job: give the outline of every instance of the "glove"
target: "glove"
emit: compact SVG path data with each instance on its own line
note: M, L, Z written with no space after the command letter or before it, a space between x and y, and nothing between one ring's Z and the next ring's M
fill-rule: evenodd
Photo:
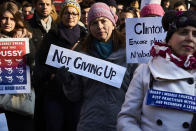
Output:
M30 53L25 55L24 56L25 60L26 58L26 64L31 67L31 66L35 65L35 62L33 57Z
M72 73L68 72L69 68L64 66L62 66L62 67L58 69L55 76L57 81L61 83L65 83L64 84L68 83L72 80L73 76L72 78Z

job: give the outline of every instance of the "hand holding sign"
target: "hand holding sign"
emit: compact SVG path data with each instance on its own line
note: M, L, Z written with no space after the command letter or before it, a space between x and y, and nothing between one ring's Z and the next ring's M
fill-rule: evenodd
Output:
M126 69L126 68L120 66L107 61L106 61L90 56L74 51L59 47L52 44L50 48L46 62L46 64L51 66L59 68L63 66L69 67L69 72L70 72L83 76L102 82L118 88L120 88L123 80Z
M57 81L62 82L65 84L69 83L72 79L73 78L72 75L74 75L70 72L68 72L69 68L64 66L63 66L57 70L56 77Z

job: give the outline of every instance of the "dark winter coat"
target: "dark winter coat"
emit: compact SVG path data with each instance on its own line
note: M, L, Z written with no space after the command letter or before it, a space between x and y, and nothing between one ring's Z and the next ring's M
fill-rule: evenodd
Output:
M79 108L75 112L75 107L73 106L77 106L68 100L63 93L62 86L62 81L58 79L57 79L56 75L59 69L49 66L45 64L46 60L49 50L51 44L53 44L64 48L71 49L75 43L76 42L81 39L86 36L86 30L82 27L78 25L76 26L80 28L79 38L70 41L70 39L68 39L75 35L71 33L65 33L63 38L61 33L60 32L60 28L62 32L62 29L66 27L64 27L58 28L60 27L51 30L45 35L43 40L41 43L40 49L36 55L36 64L34 72L35 89L37 97L35 110L36 114L35 116L36 126L36 131L41 131L45 130L45 127L50 129L51 130L57 130L56 128L63 130L75 131L76 126L79 112ZM53 118L52 114L53 113L57 116L62 116L52 124L47 124L55 120L52 120ZM50 105L55 104L55 107ZM63 112L59 112L60 109ZM81 106L79 102L79 107ZM52 109L52 112L50 112Z
M116 131L116 127L117 115L120 112L121 106L124 101L125 93L128 87L128 85L132 77L134 71L137 66L137 64L126 64L126 54L125 49L120 48L116 51L112 52L112 54L106 59L105 60L121 66L127 67L127 70L122 84L120 89L111 86L98 81L78 76L72 74L73 76L72 80L69 85L64 85L64 92L69 99L73 101L77 101L81 99L83 99L83 103L80 115L80 118L78 126L77 131ZM99 54L94 50L91 50L89 53L90 55L95 57L100 58Z
M29 20L27 24L28 24L28 28L29 28L33 35L32 40L32 44L33 42L36 51L38 51L40 47L41 42L45 34L47 33L44 29L42 25L40 20L37 19L36 13L35 13L32 19ZM52 22L51 29L57 28L56 27L57 25L56 24L53 20Z
M53 93L60 90L56 90L58 88L53 88L53 87L57 87L60 84L59 81L54 80L56 79L50 80L50 78L51 74L55 74L57 70L57 69L52 67L45 64L46 60L49 50L51 44L53 44L64 48L71 49L74 45L75 43L70 42L72 41L67 41L64 39L62 39L61 35L57 27L54 29L50 30L48 34L47 33L43 40L41 44L40 49L36 55L36 69L34 77L37 84L40 88L46 88L48 92ZM87 33L86 30L82 27L78 25L80 29L80 39L76 40L73 41L76 42L79 40L82 39L86 36ZM69 34L67 38L68 40L70 36L74 34ZM40 85L41 83L42 85L42 86ZM52 89L56 89L54 90Z

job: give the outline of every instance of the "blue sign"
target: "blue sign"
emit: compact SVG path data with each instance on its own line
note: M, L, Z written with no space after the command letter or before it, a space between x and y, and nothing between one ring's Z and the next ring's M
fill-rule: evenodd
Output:
M189 95L185 94L170 92L157 90L151 89L149 91L148 89L147 100L147 105L163 107L164 108L176 109L186 111L192 112L196 113L196 96Z

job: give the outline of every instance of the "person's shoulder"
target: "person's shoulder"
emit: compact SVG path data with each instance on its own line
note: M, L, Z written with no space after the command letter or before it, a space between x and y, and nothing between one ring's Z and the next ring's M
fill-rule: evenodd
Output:
M86 36L88 33L88 29L84 26L82 26L78 24L80 28L80 32L85 34Z

